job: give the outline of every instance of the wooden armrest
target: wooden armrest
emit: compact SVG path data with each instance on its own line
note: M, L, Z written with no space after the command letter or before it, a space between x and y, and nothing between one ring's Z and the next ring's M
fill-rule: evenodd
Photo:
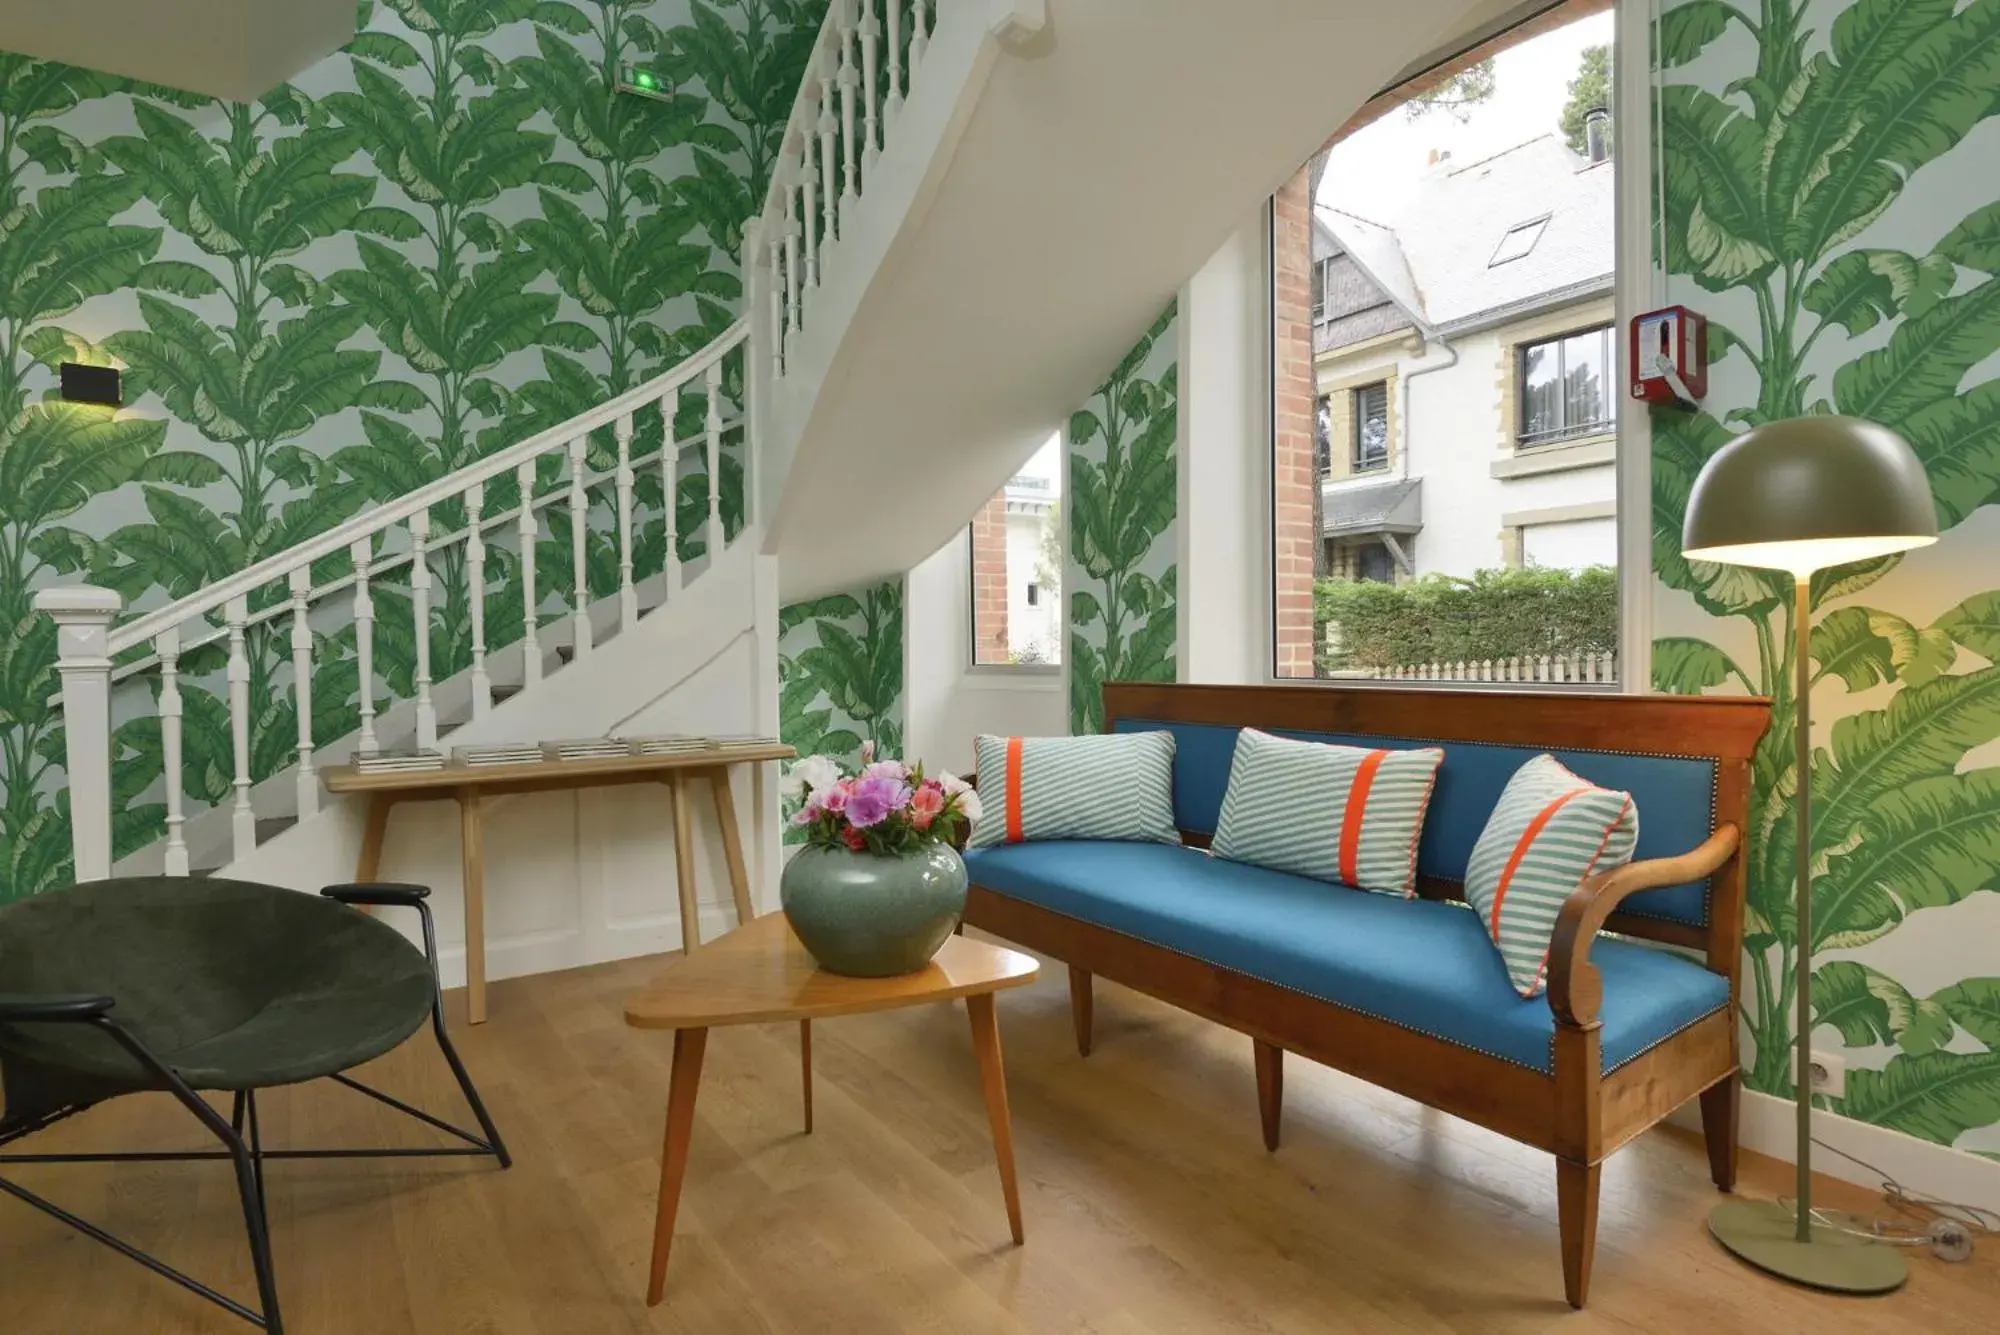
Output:
M1588 961L1590 945L1610 915L1631 894L1693 882L1712 875L1736 855L1742 836L1737 825L1724 823L1699 847L1676 857L1633 862L1586 880L1563 904L1554 930L1549 959L1547 996L1558 1022L1576 1027L1594 1027L1598 1022L1602 993L1601 972Z

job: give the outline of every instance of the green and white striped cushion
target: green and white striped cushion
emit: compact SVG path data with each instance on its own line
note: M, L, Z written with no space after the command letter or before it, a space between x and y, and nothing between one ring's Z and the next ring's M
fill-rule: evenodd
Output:
M1441 749L1377 750L1280 738L1247 727L1239 733L1212 852L1219 857L1403 897L1414 895L1417 841L1443 754Z
M982 814L971 834L968 847L986 847L1015 842L1084 839L1181 842L1174 820L1172 786L1175 739L1168 731L1028 739L979 736L976 751Z
M1574 774L1546 753L1524 764L1511 779L1471 854L1464 886L1467 901L1479 914L1502 957L1511 981L1524 998L1543 992L1553 930L1563 903L1587 878L1630 861L1638 836L1638 815L1630 794L1599 788Z

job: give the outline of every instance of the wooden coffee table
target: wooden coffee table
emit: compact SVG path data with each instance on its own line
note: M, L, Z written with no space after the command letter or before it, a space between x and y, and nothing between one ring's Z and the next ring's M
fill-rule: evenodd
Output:
M635 1028L675 1030L669 1100L647 1304L661 1302L691 1133L700 1072L710 1027L796 1021L800 1027L805 1130L812 1132L811 1021L965 998L993 1140L1013 1242L1021 1244L1023 1235L994 992L1031 983L1040 967L1032 956L954 934L924 971L898 977L873 979L850 978L821 971L798 942L781 912L754 920L669 965L651 986L626 1004L625 1018Z

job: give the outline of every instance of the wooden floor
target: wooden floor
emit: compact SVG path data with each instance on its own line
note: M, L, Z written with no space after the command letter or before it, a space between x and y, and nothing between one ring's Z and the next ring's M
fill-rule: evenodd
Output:
M1000 1000L1026 1215L1026 1248L1010 1246L962 1006L831 1021L815 1027L817 1132L800 1135L795 1028L717 1030L711 1038L666 1304L650 1311L642 1304L671 1037L626 1029L619 1008L656 964L638 961L494 985L490 1025L456 1033L518 1160L510 1172L466 1162L278 1164L271 1177L274 1248L288 1328L296 1335L624 1335L641 1332L1069 1333L1594 1332L1990 1331L2000 1327L2000 1245L1960 1267L1917 1256L1908 1288L1883 1300L1835 1300L1759 1277L1721 1254L1701 1225L1715 1197L1697 1138L1669 1129L1650 1135L1607 1165L1591 1308L1573 1314L1563 1302L1551 1160L1301 1060L1289 1064L1284 1148L1268 1156L1260 1144L1249 1041L1118 988L1100 984L1095 1055L1075 1056L1061 968ZM158 1335L250 1329L18 1203L0 1197L0 1330L10 1335ZM227 1170L198 1165L20 1169L17 1179L240 1296L253 1291ZM323 1084L268 1095L267 1143L420 1142L416 1130L349 1091ZM39 1136L36 1149L197 1146L185 1115L162 1101L129 1099ZM457 1107L447 1071L425 1035L376 1065L369 1078L437 1109ZM1751 1159L1747 1189L1773 1195L1786 1181L1777 1164Z

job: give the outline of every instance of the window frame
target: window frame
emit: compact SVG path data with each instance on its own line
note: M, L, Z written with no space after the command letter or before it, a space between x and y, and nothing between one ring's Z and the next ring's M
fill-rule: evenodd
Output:
M1617 434L1620 396L1613 391L1619 367L1618 321L1589 325L1513 344L1515 414L1509 431L1516 453L1530 453ZM1566 422L1552 430L1538 433L1530 440L1527 425L1530 408L1528 379L1530 351L1551 346L1557 353L1556 382L1560 387L1566 376L1566 346L1570 341L1594 334L1601 339L1606 378L1602 397L1606 416L1587 424L1573 425ZM1567 413L1567 396L1559 394L1556 401L1560 412Z
M1387 471L1391 466L1392 454L1389 380L1384 379L1352 387L1346 391L1350 397L1351 416L1349 450L1350 476L1361 477ZM1366 418L1362 410L1362 396L1379 391L1381 395L1383 432L1380 458L1372 463L1364 460L1362 449L1362 432Z
M964 587L966 592L965 642L967 647L966 671L976 675L1014 675L1036 677L1058 677L1066 670L1064 661L1032 663L1009 661L981 661L979 594L980 567L975 522L966 524L964 537L967 563ZM1068 647L1067 615L1065 609L1057 622L1057 647L1059 654L1066 654ZM1066 507L1059 505L1053 510L1059 528L1065 521ZM1011 587L1007 583L1009 572L1003 564L1002 587L1008 591L1011 603ZM1029 586L1038 586L1039 582L1030 578Z

